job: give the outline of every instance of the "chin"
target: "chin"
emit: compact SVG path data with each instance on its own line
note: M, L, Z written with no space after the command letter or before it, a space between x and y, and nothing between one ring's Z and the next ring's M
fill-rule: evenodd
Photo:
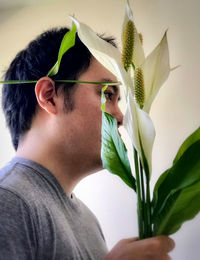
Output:
M93 172L95 172L103 170L103 167L101 157L97 157L99 158L96 158L96 160L93 160Z

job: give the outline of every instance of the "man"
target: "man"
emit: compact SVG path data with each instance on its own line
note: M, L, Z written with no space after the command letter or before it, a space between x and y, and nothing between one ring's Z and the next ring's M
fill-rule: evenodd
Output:
M134 238L122 240L108 253L101 229L96 218L91 212L72 192L76 184L84 177L94 172L102 169L100 154L101 140L101 85L83 84L56 84L55 79L76 79L86 81L116 81L116 78L91 56L88 50L77 37L75 46L64 55L59 73L51 79L45 76L56 61L59 47L62 38L68 29L46 31L41 35L16 56L5 75L5 80L38 80L36 85L5 85L3 89L2 102L7 124L10 130L13 144L16 150L16 156L0 173L0 246L1 250L0 259L5 260L18 259L22 260L29 259L41 260L60 259L91 259L98 260L131 259L135 260L150 259L169 260L168 252L175 246L170 238L164 236L138 241ZM123 117L118 105L120 94L117 86L109 86L105 93L107 99L106 110L116 118L119 126L122 124ZM106 39L110 44L114 44L112 39Z

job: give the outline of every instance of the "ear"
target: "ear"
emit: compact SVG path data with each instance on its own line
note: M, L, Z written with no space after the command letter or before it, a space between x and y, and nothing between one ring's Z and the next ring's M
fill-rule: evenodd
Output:
M55 87L55 83L51 78L47 77L41 77L36 84L35 88L35 92L37 100L39 105L42 109L46 110L46 112L56 114L57 112L56 101L55 103L56 96Z

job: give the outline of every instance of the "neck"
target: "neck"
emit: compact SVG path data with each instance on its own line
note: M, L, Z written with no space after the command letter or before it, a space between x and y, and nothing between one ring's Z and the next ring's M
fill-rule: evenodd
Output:
M63 152L62 146L55 143L49 142L49 138L45 135L41 136L41 131L40 134L36 132L37 133L30 133L21 140L18 148L16 154L17 157L22 157L36 162L40 164L49 170L56 178L69 197L70 197L74 188L78 183L82 179L93 172L97 171L101 169L99 166L90 166L91 162L86 158L79 154L72 154L70 147ZM66 150L70 152L66 154ZM40 138L37 137L40 136Z

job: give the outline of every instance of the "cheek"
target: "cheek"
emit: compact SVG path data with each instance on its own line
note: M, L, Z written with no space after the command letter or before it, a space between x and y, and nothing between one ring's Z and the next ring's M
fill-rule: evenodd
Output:
M86 119L85 119L83 123L86 127L89 133L90 131L91 135L92 133L97 134L99 134L101 132L101 128L102 114L100 110L100 112L90 111L90 113L88 113L88 115Z
M90 148L91 147L96 147L96 145L100 146L101 140L101 123L102 115L101 111L95 112L94 110L89 112L85 120L82 121L82 129L84 133L81 134L83 134L83 138Z
M81 105L80 109L79 110L79 117L82 123L85 124L89 124L94 126L97 125L99 126L100 122L101 124L102 112L100 106L102 105L98 102L95 102L95 104L93 99L93 102L89 102L84 105Z

